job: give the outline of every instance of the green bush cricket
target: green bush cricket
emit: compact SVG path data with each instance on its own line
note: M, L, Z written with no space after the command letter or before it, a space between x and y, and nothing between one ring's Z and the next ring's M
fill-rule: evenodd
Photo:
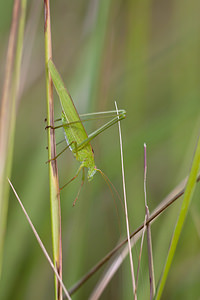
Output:
M117 111L112 111L101 113L92 113L97 116L101 114L105 116L114 116L111 120L89 135L88 136L81 120L71 97L69 93L65 87L63 81L52 60L50 59L48 63L48 68L55 88L59 97L62 109L62 125L52 128L54 129L58 128L63 127L64 129L65 138L67 142L67 147L59 154L53 159L55 159L63 152L68 148L72 151L77 161L81 163L79 168L76 174L68 183L64 185L61 189L78 176L81 170L83 170L83 175L82 184L84 180L84 168L88 169L87 177L89 181L93 179L94 174L98 171L102 174L105 180L105 175L101 170L96 167L94 160L94 155L92 147L90 141L96 137L99 134L119 121L125 118L126 114L126 110L119 110L117 115ZM84 116L90 116L91 114L84 114Z

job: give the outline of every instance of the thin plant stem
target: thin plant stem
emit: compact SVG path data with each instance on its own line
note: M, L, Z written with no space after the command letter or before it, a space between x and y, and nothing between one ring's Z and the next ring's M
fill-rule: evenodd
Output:
M138 260L138 265L136 277L136 289L137 289L139 277L139 272L141 259L143 246L145 233L146 229L146 225L147 217L145 213L144 227L143 225L143 227L141 241L140 250Z
M135 279L133 262L131 246L130 237L129 222L128 217L128 213L126 197L125 176L124 173L123 150L122 145L122 137L121 130L120 121L118 121L119 133L120 143L121 161L122 173L123 185L124 199L125 215L126 219L127 235L128 245L129 249L129 253L131 272L132 279L133 291L134 299L137 300L136 288ZM117 110L117 116L118 114L118 109L117 104L115 101L116 112Z
M38 242L38 243L42 250L52 269L55 275L60 283L65 294L67 298L68 299L70 300L71 298L66 288L53 263L43 243L40 238L40 237L35 228L28 214L19 197L17 193L10 180L8 178L8 181L16 197L29 224Z
M62 250L61 227L61 217L60 198L60 194L58 176L57 162L55 158L56 156L56 150L55 133L53 128L54 126L54 117L53 94L53 84L48 69L48 62L50 58L52 58L51 32L50 17L50 5L49 0L44 0L44 14L45 18L44 23L45 45L45 58L46 80L47 109L47 123L48 127L47 131L48 139L48 148L49 170L49 178L50 196L51 218L52 234L53 252L53 256L54 264L61 279L62 279ZM55 275L55 300L62 300L62 286Z
M151 229L151 225L149 222L146 226L147 230L147 242L148 256L149 272L150 290L150 300L152 300L155 294L155 278L154 273L153 254L152 248ZM149 218L149 210L147 202L146 179L147 181L147 155L146 150L147 148L145 143L144 145L144 191L145 205L145 209L146 213L145 220L148 220Z
M136 289L138 285L139 273L140 265L142 253L144 239L146 228L147 215L145 211L144 227L143 228L141 241L140 250L138 261L137 275L136 278ZM144 144L144 192L145 204L145 208L146 206L146 173L147 169L146 162L146 144Z

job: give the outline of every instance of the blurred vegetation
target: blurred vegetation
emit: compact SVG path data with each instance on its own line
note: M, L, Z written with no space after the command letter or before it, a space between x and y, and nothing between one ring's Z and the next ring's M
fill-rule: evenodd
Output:
M109 1L59 1L51 2L53 58L80 113L114 109L114 100L117 100L118 107L127 110L127 117L122 124L127 195L131 232L144 221L143 171L143 142L147 143L148 172L147 177L147 192L150 211L188 174L199 130L199 109L200 87L199 83L200 23L199 14L200 4L198 0L150 1L121 0ZM43 1L29 1L22 62L21 89L17 117L12 176L12 181L44 243L51 254L51 232L48 184L47 149L47 139L44 120L46 116L44 56ZM67 287L71 286L103 256L116 245L120 237L118 219L120 223L121 236L125 236L123 212L117 198L118 211L117 213L110 191L101 176L97 174L92 182L85 183L76 206L71 207L80 186L81 176L61 193L62 215L63 260L63 278ZM7 230L5 243L2 276L0 283L0 299L54 299L53 275L12 193L10 193ZM164 292L163 299L198 299L199 295L200 259L199 255L200 237L197 224L200 219L199 186L197 186L191 208L181 237ZM93 141L96 165L107 175L122 195L122 186L118 129L114 126ZM175 204L164 213L152 226L152 233L156 283L162 271L181 200ZM102 299L131 299L131 281L129 260L127 259L102 295ZM6 55L12 12L12 1L2 1L0 5L0 90L2 90ZM60 182L61 186L75 174L78 165L68 150L58 161ZM145 245L143 252L137 299L148 299L149 295L147 253ZM74 295L72 299L87 299L100 276L101 270ZM60 105L55 93L55 117L60 117ZM89 132L100 126L99 122L95 121L87 126ZM139 249L133 251L135 266L137 263ZM62 130L57 133L57 141L61 140L63 135Z

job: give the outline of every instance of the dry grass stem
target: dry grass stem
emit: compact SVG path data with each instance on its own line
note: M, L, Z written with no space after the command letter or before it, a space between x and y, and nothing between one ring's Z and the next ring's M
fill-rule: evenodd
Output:
M149 223L146 225L147 229L147 244L148 254L149 272L150 290L150 300L152 300L155 294L155 278L154 273L153 254L152 248L151 229L151 224ZM147 202L146 180L147 178L147 153L146 148L147 150L146 144L144 144L144 189L145 207L145 211L146 217L145 215L145 220L148 220L149 218L149 210Z
M68 299L70 300L71 298L65 286L54 265L43 243L40 238L40 237L35 228L28 214L19 197L17 193L10 180L8 178L8 181L19 203L26 218L37 240L39 245L41 248L52 269L55 275L60 283L65 294L67 298Z
M122 137L121 130L120 121L118 122L119 132L120 143L121 161L122 172L123 186L124 197L125 215L126 219L127 235L128 245L129 249L129 253L131 272L132 279L133 291L134 299L137 300L136 288L134 270L133 261L131 248L130 235L129 226L127 205L126 196L125 178L124 171L123 152L122 145ZM118 109L117 104L115 101L115 105L118 115Z

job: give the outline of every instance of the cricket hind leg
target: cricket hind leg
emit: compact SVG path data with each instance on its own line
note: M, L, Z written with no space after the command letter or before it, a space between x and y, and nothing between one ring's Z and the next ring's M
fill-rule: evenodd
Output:
M80 192L85 180L85 176L84 167L82 169L82 179L81 184L78 191L77 195L73 203L73 206L75 206L77 200L78 200Z
M60 190L64 189L67 185L77 178L80 172L83 167L82 165L81 165L78 170L75 176L72 178L65 184L60 188Z
M73 203L73 207L76 203L76 202L78 199L80 192L85 180L85 176L84 167L85 166L81 165L78 170L75 176L63 186L60 188L60 191L63 189L70 183L76 179L81 171L81 169L83 173L82 174L82 181L76 197Z

